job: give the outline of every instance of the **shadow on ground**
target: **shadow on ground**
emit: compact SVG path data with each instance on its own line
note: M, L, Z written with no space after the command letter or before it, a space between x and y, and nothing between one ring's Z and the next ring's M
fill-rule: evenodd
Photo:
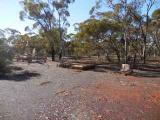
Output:
M2 80L15 81L19 82L28 80L34 77L36 77L40 76L40 74L36 72L24 71L20 71L22 72L14 73L9 73L1 75L0 76L0 80Z
M129 75L137 77L153 77L157 78L155 77L160 77L160 66L154 65L142 65L138 66L139 67L133 69L133 70L134 71L127 75ZM121 68L120 65L113 64L110 64L106 65L97 65L94 70L93 68L91 71L98 72L104 72L111 71L117 73L119 73Z
M102 65L98 65L95 67L96 68L92 70L95 72L104 72L109 71L116 72L120 71L120 66L115 64L110 64L106 65L100 64Z
M160 65L158 64L149 64L145 65L141 64L143 65L139 65L135 68L137 69L134 69L134 71L131 75L138 77L160 77Z
M160 77L160 72L155 71L157 72L153 71L146 71L136 70L130 75L137 77L153 77L151 78L156 77L154 78L158 77L156 78Z
M22 67L14 66L10 66L10 70L13 71L19 71L24 70Z

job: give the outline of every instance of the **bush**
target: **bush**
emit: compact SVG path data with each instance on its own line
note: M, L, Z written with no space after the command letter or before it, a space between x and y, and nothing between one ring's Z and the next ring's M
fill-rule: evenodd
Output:
M9 70L8 66L11 62L12 58L11 49L5 42L3 39L0 39L0 71L1 75L3 73L9 72Z

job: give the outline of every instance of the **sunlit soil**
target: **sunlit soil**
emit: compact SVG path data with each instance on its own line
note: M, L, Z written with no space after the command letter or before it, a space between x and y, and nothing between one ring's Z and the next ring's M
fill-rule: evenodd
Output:
M13 77L1 78L0 85L0 92L1 90L0 99L0 120L55 120L160 120L160 77L141 77L127 76L118 73L114 73L110 71L102 72L86 71L67 69L57 67L57 63L39 64L32 64L28 65L25 63L14 63L18 66L23 68L17 71L18 74Z
M56 111L54 107L51 109L53 113L55 112L59 113L50 117L51 120L58 119L58 120L62 119L71 120L69 119L90 120L159 120L160 116L159 114L160 112L160 84L156 81L160 82L158 78L149 78L152 79L151 81L147 78L141 78L130 76L125 76L120 74L112 73L111 75L111 79L107 79L104 77L104 79L98 80L98 79L90 84L83 84L80 86L59 92L56 94L58 98L63 100L61 102L57 102L56 109ZM107 74L103 76L107 76L110 73L107 73Z

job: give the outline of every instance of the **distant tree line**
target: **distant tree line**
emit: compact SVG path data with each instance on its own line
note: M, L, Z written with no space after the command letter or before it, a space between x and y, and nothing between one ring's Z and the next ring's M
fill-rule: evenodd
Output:
M102 55L103 56L105 55L107 60L112 61L115 54L119 64L120 63L128 63L132 57L134 63L137 62L146 63L146 60L152 57L159 57L160 55L160 9L155 9L155 5L157 5L160 1L156 0L147 0L143 1L135 0L101 0L96 2L96 5L90 10L91 18L81 23L78 23L76 26L77 33L74 35L73 39L72 46L75 46L74 51L76 53L81 52L82 55L94 55L98 56ZM105 11L106 7L108 9Z
M67 29L69 26L67 19L70 15L68 8L70 4L74 2L74 0L21 0L20 3L23 9L20 12L20 19L24 20L28 19L35 22L32 27L26 26L25 30L28 32L26 34L22 34L18 31L14 29L8 28L0 31L0 67L8 64L14 56L19 55L32 54L35 50L37 55L41 55L45 54L50 55L53 61L55 60L55 55L58 55L60 60L65 55L78 57L83 56L96 56L100 57L102 56L106 58L106 61L113 62L115 58L117 63L129 63L131 60L135 64L139 62L144 63L151 58L155 58L160 57L160 8L155 8L160 2L159 0L101 0L97 1L90 11L90 18L80 23L76 23L75 26L76 34L67 34Z

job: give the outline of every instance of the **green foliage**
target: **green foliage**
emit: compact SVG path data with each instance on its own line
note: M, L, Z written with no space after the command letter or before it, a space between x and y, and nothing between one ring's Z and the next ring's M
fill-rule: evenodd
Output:
M0 74L4 73L9 72L9 69L7 67L9 63L11 63L12 58L12 54L11 49L5 42L6 39L2 38L0 38Z
M54 57L56 49L62 47L62 45L63 44L57 44L57 39L61 43L63 40L63 35L66 28L69 24L67 21L67 17L70 16L68 9L70 3L71 4L75 0L47 0L49 1L43 0L38 1L36 0L24 0L19 3L21 3L23 7L23 11L20 12L20 18L21 20L28 19L35 21L34 25L33 23L33 28L39 28L44 31L43 32L47 38L47 41L48 39L52 54L52 60L54 60ZM58 28L59 32L59 40L57 37L57 33L55 32ZM53 32L56 33L56 34L53 34ZM58 47L56 46L59 45Z
M160 9L155 10L152 14L152 18L155 19L160 19Z
M153 53L157 54L160 49L160 34L159 29L160 24L159 9L155 10L151 17L149 14L153 7L156 2L155 0L138 1L138 0L123 1L111 0L98 0L95 6L91 9L90 13L92 18L78 24L77 30L77 34L75 36L75 40L80 47L75 46L78 48L85 49L85 45L81 46L81 44L85 43L90 45L92 47L86 48L88 49L98 56L101 55L106 55L110 59L109 57L116 55L119 63L124 61L127 62L130 56L136 56L138 60L142 59L145 64L146 59L150 54L148 53ZM101 11L101 8L105 8L103 7L107 7L107 11ZM81 50L77 51L77 53Z

